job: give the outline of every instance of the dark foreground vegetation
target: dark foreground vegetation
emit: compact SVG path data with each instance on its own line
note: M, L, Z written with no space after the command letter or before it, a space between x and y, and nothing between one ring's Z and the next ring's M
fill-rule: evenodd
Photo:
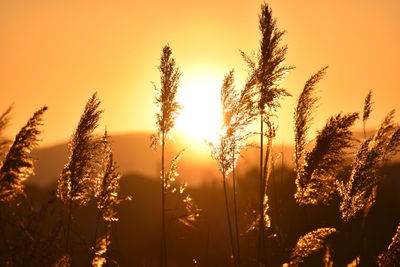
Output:
M121 196L134 196L132 201L123 202L117 209L119 221L115 223L111 231L111 242L108 249L108 256L121 266L159 266L159 256L161 220L159 189L159 182L155 179L134 175L128 175L121 178ZM194 259L201 266L230 266L230 252L227 226L225 222L225 210L222 189L218 183L214 185L188 189L202 211L200 216L194 227L189 227L170 219L168 226L169 245L170 249L169 261L171 266L196 266ZM359 255L360 244L365 243L364 266L376 266L375 257L385 251L396 230L400 215L399 207L400 203L400 183L399 179L400 165L396 164L384 167L385 179L380 183L375 205L371 210L365 225L365 233L360 229L361 218L357 218L346 230L331 241L332 258L339 266L351 261ZM24 232L16 223L20 218L10 217L6 220L2 217L2 223L9 223L7 230L8 245L11 250L7 256L2 248L2 263L8 256L15 266L22 266L22 255L25 248L30 254L24 266L51 266L64 252L64 244L60 242L62 230L61 204L58 200L48 205L48 198L54 188L45 189L29 186L25 189L37 211L25 220L39 219L40 228L31 229L32 233ZM284 237L283 243L269 251L276 262L270 266L277 266L289 260L291 252L299 237L315 229L326 227L338 227L342 225L339 209L339 199L337 195L331 206L310 206L304 209L297 206L293 196L296 189L294 182L295 174L291 169L276 169L271 182L275 187L277 195L271 190L271 212L276 215L279 222L280 235ZM254 266L256 258L256 232L246 232L253 218L247 211L257 206L257 196L252 193L257 187L256 181L252 178L257 172L256 168L238 179L239 221L241 236L243 266ZM95 234L96 206L94 202L90 202L87 206L75 214L74 243L74 266L87 266L91 260L90 242ZM306 266L319 266L324 253L319 253L309 258ZM39 211L42 205L46 206L47 212ZM366 241L361 241L363 233ZM26 220L18 223L28 223ZM115 265L110 261L109 266Z
M347 114L338 113L330 117L312 141L308 136L317 100L314 89L328 70L324 66L307 80L294 108L294 168L277 168L277 157L273 149L277 126L275 122L276 112L284 98L290 96L290 92L280 86L280 82L293 67L284 66L287 47L280 43L285 32L279 29L268 5L262 5L259 24L261 34L260 47L254 57L241 52L248 66L248 77L242 89L236 88L234 71L229 71L222 82L221 101L223 120L217 141L208 143L221 175L221 185L189 189L179 177L179 161L183 154L170 158L164 153L181 106L176 99L181 74L169 46L163 47L159 67L161 85L155 85L157 91L156 102L160 111L156 114L157 133L152 137L151 147L160 149L160 181L133 175L122 178L115 163L110 138L106 131L100 136L94 134L102 113L96 93L88 101L69 143L69 156L55 186L46 190L26 186L25 182L34 171L34 161L30 154L37 144L46 106L35 112L11 143L4 139L0 144L1 165L0 172L0 261L2 266L100 266L104 265L141 266L320 266L400 266L399 179L400 166L392 162L400 148L400 126L394 122L394 111L390 111L372 134L366 135L365 126L373 107L372 92L368 93L363 107L355 107L355 112ZM242 150L248 147L247 138L253 135L259 136L259 165L242 177L235 172ZM352 125L360 119L364 126L364 136L358 140L353 135ZM8 125L10 108L0 118L0 132ZM254 121L260 124L260 132L250 132L248 128Z

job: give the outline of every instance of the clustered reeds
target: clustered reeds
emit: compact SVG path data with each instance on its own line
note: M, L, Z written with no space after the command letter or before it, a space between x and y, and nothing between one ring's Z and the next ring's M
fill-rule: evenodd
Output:
M368 92L364 102L362 118L364 139L358 144L350 129L361 116L356 112L331 116L313 140L309 139L309 132L318 99L315 93L317 83L326 75L327 67L321 69L307 80L298 98L294 113L294 166L295 176L292 182L297 187L293 197L299 207L329 206L336 200L342 221L334 227L320 227L302 232L293 247L283 247L287 256L281 259L271 259L269 240L276 238L282 245L283 239L279 230L273 228L273 217L269 213L268 185L273 171L273 147L277 129L274 119L282 99L291 94L279 84L293 67L284 66L288 46L280 45L285 32L279 29L268 4L262 4L259 19L259 27L261 34L260 46L256 58L241 53L249 68L249 74L245 84L241 90L236 89L233 69L225 76L221 89L222 125L216 141L210 144L212 156L216 161L222 177L232 265L243 266L242 259L235 169L242 150L249 146L246 140L255 134L260 134L260 151L258 177L258 204L257 219L253 221L252 229L258 229L257 240L257 259L248 261L257 266L275 266L277 261L292 266L309 266L316 263L325 266L335 265L337 242L352 236L349 230L354 225L361 228L361 243L365 241L365 224L376 201L379 184L385 179L381 169L400 151L400 126L394 122L394 111L389 112L379 127L371 136L367 137L365 126L372 111L372 90ZM94 236L91 245L85 244L92 266L102 266L108 262L114 262L109 255L113 222L118 221L117 206L124 200L119 194L121 177L116 164L107 132L102 136L95 135L102 112L97 94L93 94L87 103L69 144L69 157L58 180L56 192L50 195L48 202L39 209L34 208L25 193L24 182L34 171L34 161L30 154L38 142L43 115L47 107L40 108L19 132L12 143L2 137L0 144L1 165L0 170L0 259L3 266L18 266L41 265L47 260L55 266L71 266L74 261L74 246L79 235L75 219L75 211L93 202L98 210ZM187 184L178 179L178 163L182 156L182 151L172 159L167 170L165 155L166 145L181 107L176 100L181 72L176 65L170 46L165 46L162 50L159 68L160 74L160 87L155 86L158 93L155 101L159 108L156 118L157 134L152 137L152 146L161 145L161 243L160 266L168 266L167 217L167 197L174 196L183 206L179 212L175 208L173 218L187 226L193 227L201 211L187 191ZM375 260L378 266L396 266L400 264L400 223L390 244ZM50 231L39 228L46 212L53 214L57 207L57 198L61 201L63 218L54 223ZM0 135L4 131L9 121L11 106L0 117ZM233 224L227 180L231 172L233 191ZM259 117L260 133L254 133L247 128ZM10 229L15 226L13 234L21 236L21 242L9 239ZM346 168L351 171L346 178L340 175ZM361 249L354 254L367 253L360 244ZM66 243L63 248L58 244L61 240ZM51 245L56 253L49 255ZM353 255L358 266L359 255ZM5 208L16 203L11 211Z
M120 175L117 171L107 135L99 138L92 133L97 128L102 111L99 108L100 102L94 93L87 103L82 116L69 144L70 156L58 180L57 191L50 194L48 202L38 208L33 206L31 200L25 195L24 182L33 173L34 161L30 155L31 151L38 143L39 128L42 124L42 117L47 108L46 106L38 110L16 136L2 162L0 172L0 204L7 204L18 203L13 208L2 210L7 206L1 205L0 231L2 235L2 251L0 259L5 266L29 266L53 261L54 266L70 266L73 261L73 238L71 234L74 220L74 209L86 205L91 200L97 197L98 216L106 222L105 233L97 238L98 225L96 225L95 241L92 249L93 253L92 266L102 266L107 260L107 247L110 243L110 234L111 222L117 220L116 207L122 200L118 196ZM65 206L65 219L57 220L48 229L43 226L47 216L53 216L59 207L57 203L57 197ZM0 118L0 129L4 129L7 123L10 108ZM9 240L7 235L19 233L19 241ZM65 243L64 252L60 247L58 243L63 239Z
M343 221L342 228L333 230L339 235L348 235L346 228L350 225L356 223L357 214L362 216L361 232L365 231L365 223L370 210L376 201L377 187L382 177L381 171L385 163L399 151L400 139L400 127L393 122L394 109L387 115L376 132L370 137L366 139L365 124L372 110L372 90L368 93L365 99L362 118L363 122L364 139L361 143L352 164L349 159L351 150L354 146L355 141L349 128L359 117L358 113L352 113L345 115L340 114L330 118L325 126L317 135L313 150L309 152L304 151L307 142L305 137L309 128L310 119L316 98L313 94L315 84L325 72L325 68L309 79L299 98L295 113L295 167L297 174L296 182L297 188L295 197L299 205L328 205L338 193L340 197L340 210ZM318 245L312 244L319 238L314 236L315 230L300 238L292 254L291 265L297 266L305 261L310 255L299 253L298 246L309 246L313 252L325 248L327 255L330 255L330 248L328 243L324 241ZM381 255L379 259L380 266L392 266L389 262L398 260L398 255L392 248L397 245L391 245L386 252ZM348 180L344 181L339 177L340 169L351 165L352 170ZM392 242L396 244L397 232ZM308 236L313 238L303 239ZM359 264L356 257L357 266Z

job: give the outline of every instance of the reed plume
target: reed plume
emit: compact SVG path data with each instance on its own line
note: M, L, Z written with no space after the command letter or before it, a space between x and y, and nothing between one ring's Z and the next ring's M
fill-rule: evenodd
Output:
M176 65L175 60L172 56L172 49L168 46L164 46L161 56L159 68L161 86L160 88L154 87L159 92L156 98L156 104L159 106L160 110L156 115L156 124L158 129L157 134L152 136L152 147L156 147L157 143L160 142L162 147L161 158L161 175L162 217L162 232L161 241L162 245L161 254L161 266L167 266L167 254L166 231L165 217L166 189L165 164L165 151L166 137L168 137L170 131L174 126L176 118L181 107L176 100L177 91L181 74L178 67Z
M10 120L10 115L12 108L12 106L10 106L0 117L0 138L1 136L0 145L0 158L2 159L7 150L8 144L9 146L10 141L6 139L6 138L2 136L5 129L8 125Z
M378 259L378 262L379 266L383 267L390 266L400 266L400 224L399 224L396 231L395 235L393 237L391 242L388 247L386 251L381 254Z
M370 90L367 95L364 101L363 114L363 127L364 139L366 139L366 135L365 124L368 119L369 118L372 111L372 104L373 106L372 97L372 90Z
M60 177L58 180L57 195L64 203L71 201L75 202L79 205L84 205L92 198L95 178L99 169L96 162L101 142L93 135L93 131L97 128L102 110L99 110L100 101L98 100L96 92L88 101L86 105L77 127L73 135L69 144L69 148L70 154L68 163L64 167Z
M112 149L107 131L106 130L100 141L101 145L101 149L100 160L101 170L99 174L96 178L95 197L97 200L97 207L98 211L95 232L94 244L92 249L94 254L91 264L94 266L103 266L107 261L106 256L107 248L110 243L111 230L112 222L118 221L116 206L124 200L119 197L120 183L121 176L117 169L116 164L114 161ZM101 218L105 223L105 232L102 236L97 237ZM127 196L126 200L130 200L131 198Z
M118 221L116 206L124 200L118 197L120 186L121 175L119 174L115 165L113 154L111 150L108 147L107 150L103 152L106 156L105 166L101 176L100 177L100 186L96 191L95 196L97 199L97 207L103 220L109 222Z
M181 74L178 67L176 65L175 60L172 56L172 49L168 46L164 46L163 48L159 67L158 67L160 74L160 81L161 85L160 88L154 86L157 91L159 92L155 102L159 106L160 110L156 115L156 122L158 130L157 140L163 142L162 138L167 136L172 128L174 127L176 118L178 114L181 107L176 100L177 93Z
M336 188L336 181L335 176L338 170L341 166L346 156L345 149L351 147L352 133L349 128L353 125L355 121L358 117L358 113L351 113L344 115L339 114L330 118L322 130L318 133L314 147L311 151L306 153L304 163L301 168L297 173L296 182L297 190L295 196L296 200L300 205L315 204L326 204L331 200Z
M244 88L240 91L237 90L234 85L234 72L230 71L225 77L221 89L221 102L223 123L218 137L218 141L209 144L211 148L212 156L217 162L219 170L225 173L226 176L229 175L236 166L236 163L240 155L241 150L247 147L246 139L254 133L248 131L247 128L251 122L253 122L257 114L254 109L254 103L253 98L255 95L255 91L253 90L254 80L248 80Z
M102 110L99 110L100 103L95 92L86 104L84 111L69 144L69 148L70 154L68 163L64 165L62 172L58 180L57 193L57 197L67 205L67 222L65 238L66 244L66 253L71 254L69 245L70 237L70 231L72 220L72 215L74 203L81 207L91 200L94 195L96 186L96 178L101 170L101 166L97 162L100 155L102 144L101 139L97 138L93 135L93 131L97 128Z
M342 215L342 219L347 222L359 211L363 209L365 205L372 205L374 201L374 195L373 190L380 180L381 178L380 170L386 160L389 160L398 150L400 143L400 128L393 122L394 110L392 110L385 118L378 129L373 136L363 141L357 153L355 161L349 181L344 185L342 182L339 187L339 192L342 196L342 200L340 208Z
M323 251L327 247L326 243L329 239L337 230L334 228L319 228L319 229L312 231L301 237L299 239L296 245L291 254L290 258L290 262L289 266L302 266L305 262L307 258L319 252ZM324 253L326 254L330 252Z
M258 91L258 108L261 113L266 111L264 110L275 111L279 107L281 98L290 95L286 90L279 85L286 75L293 67L282 66L286 56L287 46L282 46L280 45L283 35L287 32L277 29L276 20L272 15L272 11L268 4L263 4L261 7L261 14L259 17L259 29L262 36L258 53L256 59L253 57L241 52L243 58L249 67L250 73L256 80Z
M264 211L264 193L267 182L263 176L263 143L264 133L263 125L266 121L268 126L274 124L270 121L280 104L281 98L291 95L279 85L286 75L293 67L283 66L286 56L287 46L281 46L280 44L285 31L277 29L276 20L272 15L272 9L266 4L262 4L261 9L261 14L259 17L259 29L262 35L259 48L256 60L242 52L242 55L250 70L250 75L254 77L256 81L256 86L258 93L258 112L260 116L260 154L259 203L259 217L262 218ZM263 220L259 220L260 224L259 228L260 232L258 249L259 261L261 253L264 249L264 236L265 228L263 224Z
M38 140L38 136L40 133L39 126L43 125L42 117L47 108L46 106L33 113L35 114L29 119L27 123L19 132L16 136L14 141L9 150L2 163L0 171L0 201L11 201L18 195L22 193L24 188L23 183L32 173L33 175L34 162L30 155L31 151L37 144ZM8 112L2 114L7 116ZM2 120L4 123L4 118L2 115Z
M12 106L9 107L5 110L0 117L0 133L2 133L9 123L10 119L10 115L12 108Z
M236 186L234 171L236 167L237 161L243 148L247 147L246 139L253 134L246 129L252 121L253 122L257 114L254 107L255 103L253 99L256 93L254 90L255 80L252 76L247 80L243 89L239 91L234 87L234 72L232 69L225 77L221 89L221 101L223 123L217 141L213 143L209 143L211 150L212 157L216 160L219 169L222 175L226 208L232 252L235 263L240 265L240 256L239 233L237 219ZM231 171L234 190L234 209L235 219L236 239L238 254L237 256L234 248L233 235L226 186L226 180Z
M297 104L294 111L295 133L295 166L296 172L299 172L305 152L305 148L308 143L307 137L311 121L313 120L313 116L315 105L318 99L315 95L315 90L316 84L326 75L327 66L320 70L315 74L308 79L297 101Z

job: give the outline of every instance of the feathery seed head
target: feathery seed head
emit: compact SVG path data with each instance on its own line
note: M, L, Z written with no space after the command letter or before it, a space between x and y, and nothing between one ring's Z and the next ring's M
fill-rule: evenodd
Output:
M394 110L392 110L385 118L378 129L373 136L363 141L357 153L351 176L348 182L340 187L340 192L342 199L340 210L342 214L342 217L345 222L349 221L355 214L362 210L366 204L372 205L374 201L373 193L373 189L378 183L381 178L380 170L383 165L398 149L400 143L399 136L399 127L393 122L394 114Z
M165 46L162 51L162 53L159 67L158 68L160 72L161 86L159 89L156 86L156 90L160 92L156 98L156 104L158 104L160 108L160 112L156 116L157 118L158 136L159 138L161 135L166 136L174 126L176 118L181 107L177 101L176 102L176 97L179 84L179 81L181 74L178 67L176 65L175 60L172 56L172 51L169 46Z
M38 128L43 124L42 117L47 108L46 106L33 113L35 114L29 119L27 123L19 132L16 136L14 141L3 161L0 171L0 201L10 201L19 194L23 192L23 183L33 172L33 160L30 155L30 153L37 144L40 131Z
M249 124L254 121L256 115L254 97L256 93L254 89L254 84L252 81L248 80L242 90L237 90L234 86L234 72L230 71L225 77L221 89L221 102L223 122L217 141L209 144L211 148L212 157L217 161L220 171L226 175L228 175L235 167L241 151L243 148L247 147L246 140L253 133L246 131Z
M315 105L318 99L314 94L316 84L326 75L327 66L320 70L315 74L308 79L298 99L296 107L294 111L295 133L295 165L296 171L299 171L302 159L305 153L305 148L307 144L307 136L311 121L312 122Z
M322 130L318 133L313 151L306 153L304 164L301 165L301 169L297 173L296 181L297 189L295 196L297 202L302 205L323 203L326 204L331 200L336 187L335 176L339 167L340 167L346 156L345 149L351 147L352 135L350 128L358 117L358 113L352 113L344 115L339 114L330 118Z
M96 92L88 101L85 108L78 125L69 144L70 155L68 163L66 164L58 181L57 195L62 201L66 202L70 200L76 202L80 205L84 205L90 200L94 193L93 190L95 188L96 178L100 171L98 163L96 162L102 147L102 141L93 135L93 131L97 128L102 110L99 110L100 101L98 100Z
M373 102L372 101L372 90L370 90L367 95L364 102L363 115L363 121L365 122L369 117L371 113L372 109Z
M299 239L296 245L291 254L289 266L301 266L308 257L323 250L326 246L326 243L333 234L337 232L335 228L319 228L319 229L312 231L301 237Z

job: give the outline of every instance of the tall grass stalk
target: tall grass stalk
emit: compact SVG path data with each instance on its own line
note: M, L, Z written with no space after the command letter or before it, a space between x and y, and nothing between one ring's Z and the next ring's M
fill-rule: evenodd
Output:
M99 172L101 167L97 162L101 148L101 141L93 135L93 131L97 128L102 110L99 110L100 101L99 101L95 92L88 101L86 105L77 127L73 135L69 144L70 155L68 163L64 167L60 177L58 180L57 193L58 198L62 200L67 206L67 221L65 237L65 249L67 254L70 254L70 236L74 206L84 206L93 197L94 193L93 189Z
M264 146L263 142L264 134L263 123L273 124L271 120L280 104L281 97L291 96L285 89L281 88L279 84L293 67L283 66L287 50L287 46L281 46L280 43L285 32L278 29L276 23L276 19L273 18L271 8L266 4L261 5L261 13L259 17L259 27L261 34L260 46L257 58L253 59L242 52L242 56L247 63L251 71L251 75L255 77L258 90L258 111L260 119L260 161L259 167L260 171L259 180L259 231L258 254L257 258L259 265L263 264L266 265L266 260L263 256L265 251L265 246L264 242L265 236L265 226L262 219L264 211L264 193L265 191L263 187L265 178L263 176L264 169L263 162Z
M238 214L237 199L237 195L236 182L235 169L237 168L233 168L232 170L232 174L233 194L234 213L235 231L236 238L237 254L237 260L238 266L241 266L241 260L240 241L240 235L238 219ZM233 156L232 154L233 161L235 157L234 155L234 151L235 147L233 147L233 152L232 150Z
M229 206L228 196L226 179L227 179L226 171L225 170L222 172L223 184L224 195L225 201L225 205L227 218L229 234L229 238L231 246L231 251L233 259L234 265L235 267L238 264L237 259L234 242L232 226L230 211Z
M156 104L160 107L160 111L157 115L157 124L158 132L153 137L152 145L155 147L159 140L161 143L161 209L162 214L161 223L161 265L166 267L168 262L167 255L167 236L165 215L166 209L166 187L165 164L165 152L166 138L174 126L178 112L181 107L176 100L177 91L181 74L175 62L175 60L172 56L172 51L169 46L165 46L162 51L160 63L158 68L160 72L161 87L158 89L155 85L155 88L159 93L156 98Z
M245 85L241 91L237 90L234 85L234 73L232 69L225 77L221 89L221 102L223 123L218 137L218 141L209 144L211 148L212 156L218 163L218 167L222 175L224 191L225 204L227 216L229 232L230 243L235 266L241 264L240 259L240 237L238 224L236 191L236 183L235 170L238 158L241 152L247 145L246 140L252 133L247 130L248 125L253 121L256 116L253 98L255 94L254 87L255 80L252 76L247 80ZM235 231L236 238L233 237L233 233L226 181L230 172L232 173L234 211ZM236 241L237 253L235 252L235 238Z
M161 190L162 206L161 210L162 214L162 236L161 234L162 240L161 239L162 244L162 266L167 266L167 255L166 226L166 215L165 217L166 209L166 194L165 173L165 135L166 134L162 133L161 145L162 149L161 162Z

